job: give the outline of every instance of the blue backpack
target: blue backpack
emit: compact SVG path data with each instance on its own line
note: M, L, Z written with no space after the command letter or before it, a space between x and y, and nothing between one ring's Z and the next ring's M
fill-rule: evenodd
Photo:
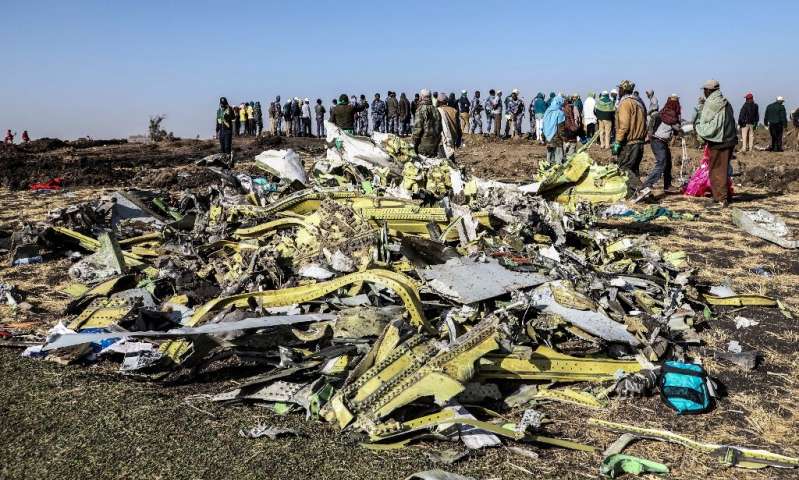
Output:
M662 367L659 382L660 395L665 404L680 414L695 414L707 412L712 406L713 399L707 384L708 380L706 371L699 365L674 361L666 361Z

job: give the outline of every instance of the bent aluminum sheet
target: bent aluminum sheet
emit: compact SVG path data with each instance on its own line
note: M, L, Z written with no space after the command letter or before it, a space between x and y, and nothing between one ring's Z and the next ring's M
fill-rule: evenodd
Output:
M735 208L732 212L732 218L735 225L752 235L773 243L788 249L794 249L799 248L799 240L792 240L788 238L790 233L784 221L780 216L763 209L756 211L746 211Z
M602 313L588 310L581 310L564 307L555 300L550 284L539 286L532 294L532 305L542 311L556 315L585 331L608 341L626 343L637 347L640 343L638 339L626 330L625 326L616 322Z
M107 333L65 334L55 334L48 339L48 343L43 347L42 351L53 350L115 338L143 337L148 338L178 338L199 335L210 335L248 329L261 328L334 320L337 316L333 314L310 314L306 315L289 315L249 318L240 321L208 324L191 328L179 328L166 331L150 331L128 332L124 331Z
M497 297L515 290L538 286L550 280L546 277L536 273L522 273L509 270L502 266L495 259L490 259L486 262L479 262L466 257L462 257L450 260L445 263L418 270L419 275L425 280L432 289L462 304L469 304Z

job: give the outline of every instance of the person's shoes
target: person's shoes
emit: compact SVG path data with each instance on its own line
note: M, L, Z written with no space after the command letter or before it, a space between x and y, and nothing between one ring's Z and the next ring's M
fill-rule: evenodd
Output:
M637 204L652 194L652 189L649 187L642 187L635 191L632 202Z
M664 194L669 195L674 195L679 194L682 192L678 189L674 189L676 188L670 186L668 187L664 187L663 192Z

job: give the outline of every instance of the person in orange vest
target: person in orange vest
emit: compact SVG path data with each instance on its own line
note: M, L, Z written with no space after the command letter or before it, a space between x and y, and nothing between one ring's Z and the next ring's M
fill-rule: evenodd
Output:
M22 136L21 138L23 143L27 143L30 142L30 138L26 129L24 132L23 130Z
M4 142L6 144L13 144L14 140L14 133L13 135L10 129L8 129L5 137Z

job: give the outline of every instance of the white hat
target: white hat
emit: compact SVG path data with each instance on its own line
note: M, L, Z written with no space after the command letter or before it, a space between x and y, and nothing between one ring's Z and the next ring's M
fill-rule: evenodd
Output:
M670 98L679 98L679 95L675 94L677 93L672 93L670 96Z
M514 88L512 91L512 93L518 94L519 92L519 90Z
M310 101L308 100L310 99L306 97L304 100L306 102Z
M419 91L420 97L429 97L431 94L429 90L425 88L424 88Z
M603 90L600 95L607 95L610 93L606 90Z
M462 94L466 94L467 92L465 89L461 91Z
M784 97L780 96L778 96L776 100L779 102L780 102L784 101Z
M618 91L617 89L613 89L612 91L611 89L611 94L617 94L618 96Z

